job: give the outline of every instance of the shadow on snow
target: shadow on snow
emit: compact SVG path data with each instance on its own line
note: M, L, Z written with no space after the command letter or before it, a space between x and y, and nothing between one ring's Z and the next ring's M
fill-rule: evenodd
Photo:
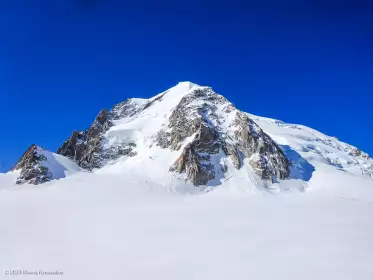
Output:
M311 179L312 175L315 170L314 166L312 165L297 152L287 145L280 145L283 151L289 160L291 160L292 164L291 170L290 179L300 179L305 181L309 181Z

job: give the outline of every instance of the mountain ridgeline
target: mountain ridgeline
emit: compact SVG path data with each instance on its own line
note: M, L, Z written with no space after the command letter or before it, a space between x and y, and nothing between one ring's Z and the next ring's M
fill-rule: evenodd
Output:
M192 90L182 98L168 119L169 123L166 129L162 128L154 136L154 144L166 149L177 150L182 150L179 159L170 167L170 171L181 173L185 172L187 177L195 185L204 185L218 176L216 169L219 173L224 174L225 166L216 166L216 157L229 156L237 169L241 168L243 157L251 158L251 163L257 174L263 179L270 179L274 178L283 179L289 177L290 163L276 143L267 135L244 113L238 110L228 101L224 97L213 92L211 88L204 87ZM62 146L57 153L65 156L75 161L82 167L88 170L101 167L109 161L115 160L122 156L127 156L131 157L136 155L136 142L121 141L111 144L105 134L114 125L114 121L125 118L133 118L147 110L157 102L161 103L166 93L139 105L131 99L114 106L110 111L104 109L100 112L91 126L85 131L74 131L72 135ZM180 148L187 137L193 137L189 143L182 149ZM226 117L233 115L233 122L228 125Z
M195 186L216 186L226 179L229 170L233 168L239 170L245 167L246 172L251 172L256 179L272 183L290 178L297 167L287 155L282 147L278 144L246 113L239 110L224 97L216 93L209 87L203 87L188 82L184 82L150 99L131 98L114 106L111 110L102 109L92 124L86 131L73 131L71 136L66 140L58 150L57 154L79 166L82 170L93 171L107 165L114 164L119 160L127 160L136 159L139 153L143 155L155 153L160 156L164 153L170 155L168 160L162 162L168 173L180 174L186 181ZM35 152L37 146L33 145L12 170L22 170L17 184L27 183L36 184L47 182L54 178L51 170L46 166L39 163L47 159ZM369 159L368 155L355 148L350 150L351 156Z

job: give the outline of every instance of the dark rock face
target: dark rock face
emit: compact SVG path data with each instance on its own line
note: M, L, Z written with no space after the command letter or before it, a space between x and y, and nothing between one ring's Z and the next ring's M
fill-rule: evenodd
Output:
M101 167L102 154L104 150L103 146L105 139L101 136L113 125L109 117L109 113L106 109L102 109L91 126L85 131L74 131L69 139L65 141L61 148L58 149L57 153L63 155L72 159L78 163L82 167L88 170Z
M86 146L84 142L85 136L85 135L84 131L73 131L72 135L69 139L64 142L61 148L59 148L57 153L68 157L75 160L81 158L83 152L86 148Z
M206 88L205 90L197 89L184 97L182 99L171 115L169 119L170 122L167 131L161 130L156 136L156 143L163 148L170 148L173 150L179 150L181 146L181 142L185 140L188 137L192 136L200 127L202 122L211 127L213 126L209 117L219 123L220 121L216 113L217 105L221 105L226 102L228 102L225 98L214 93L210 89ZM198 99L200 102L195 104L193 101ZM229 106L225 109L229 110Z
M169 169L180 173L185 172L188 179L192 181L194 185L205 185L217 177L216 170L225 172L226 168L219 159L225 156L229 156L235 168L240 169L243 164L243 160L247 158L255 173L262 179L269 180L284 179L289 177L291 163L277 144L266 134L244 113L238 110L222 96L215 93L209 87L195 90L183 98L170 117L168 129L162 130L154 137L158 146L178 151L186 138L194 135L193 140L185 146L179 159ZM232 120L226 118L234 118Z
M137 146L133 143L115 143L107 144L108 140L105 136L105 133L114 125L113 121L123 118L133 116L140 112L145 105L139 105L131 99L128 99L127 101L117 104L109 112L105 109L100 111L92 125L85 131L74 131L71 137L64 142L61 148L56 152L73 160L84 169L89 170L96 168L101 168L106 162L117 159L122 156L133 156L137 153L133 149Z
M229 144L225 143L227 144L223 146L223 150L226 155L230 156L230 158L233 164L236 169L240 169L242 166L242 160L240 155L240 151L237 148L237 147L231 144Z
M263 179L272 179L272 176L277 177L279 179L286 179L290 174L290 168L291 164L279 146L265 133L262 130L259 126L245 114L241 112L237 112L235 122L238 128L235 132L235 139L237 142L236 148L241 151L244 157L250 159L250 162L256 173Z
M179 173L186 172L187 176L192 182L195 185L206 185L209 181L214 179L216 175L215 172L215 168L211 161L211 157L219 153L223 146L223 142L221 141L217 132L202 122L200 122L200 126L197 131L197 133L193 141L187 144L178 160L171 166L170 171L175 171ZM219 167L223 172L223 165Z
M48 168L42 165L42 162L46 160L45 156L39 153L40 148L33 143L26 151L22 156L15 166L10 170L13 171L21 170L20 175L17 179L16 184L22 184L27 183L36 185L44 183L52 180L53 175L51 173Z
M86 136L91 139L96 138L99 134L108 130L112 125L112 124L109 118L109 112L105 109L104 109L100 111L95 120L91 126L86 132Z

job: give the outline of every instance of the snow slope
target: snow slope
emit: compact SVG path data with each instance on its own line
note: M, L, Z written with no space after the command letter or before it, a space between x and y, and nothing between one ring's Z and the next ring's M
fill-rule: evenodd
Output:
M293 174L297 177L305 181L307 187L311 191L317 187L320 192L334 191L334 195L338 194L343 195L342 192L348 192L352 197L355 192L357 197L365 197L361 194L367 191L369 198L370 189L373 184L373 160L366 154L362 152L360 156L351 155L357 148L342 142L336 138L328 136L313 129L301 125L287 124L277 120L250 115L253 120L282 147L286 155L293 161ZM363 186L368 186L366 191ZM349 187L345 188L346 184Z
M373 161L367 154L363 153L359 156L355 156L351 154L356 148L348 144L341 142L337 138L328 136L313 129L301 125L287 124L277 120L260 117L252 115L248 115L258 123L261 128L265 131L279 144L286 150L289 147L301 154L307 160L314 162L322 163L334 166L339 170L347 172L352 174L373 177Z
M174 87L147 100L147 102L154 102L154 104L139 114L126 118L114 121L115 125L106 133L108 138L116 138L132 140L136 142L140 148L146 149L149 145L154 144L152 137L158 132L161 127L168 127L168 118L179 103L182 98L193 90L202 87L189 82L182 82Z
M123 144L134 143L136 156L130 157L123 157L108 164L96 172L122 173L131 170L131 174L140 173L150 181L163 186L163 187L181 192L191 192L202 191L218 185L229 185L233 188L244 186L245 191L256 193L267 192L269 182L261 180L252 169L249 163L249 159L244 159L244 168L237 170L228 156L218 154L212 158L212 162L216 162L215 167L217 168L214 173L219 175L204 187L197 189L187 180L185 174L170 173L170 168L180 156L181 150L194 139L194 135L183 140L180 149L176 151L171 149L160 148L156 140L158 132L169 129L170 117L182 99L197 90L208 89L208 87L204 87L188 82L181 82L174 87L148 100L140 99L130 99L131 103L143 109L136 113L113 121L114 125L104 134L107 147ZM200 106L216 106L214 117L203 115L213 126L219 128L223 134L227 132L227 137L232 139L237 128L234 122L237 110L223 97L214 93L212 101L201 98L186 104L191 109L186 111L192 115L199 111ZM228 169L223 175L218 168L223 165ZM231 107L228 114L226 107ZM186 116L193 119L195 116ZM148 171L143 175L144 169ZM119 111L114 113L121 115Z
M356 279L367 280L373 278L373 225L371 219L373 212L372 184L356 185L342 177L337 185L332 186L334 195L326 195L321 189L330 187L326 182L314 182L314 190L306 193L254 196L243 193L236 194L210 191L207 195L183 195L171 192L135 176L131 177L118 174L83 174L48 183L32 188L27 185L20 189L2 190L0 194L0 219L2 227L0 234L0 269L2 273L10 269L54 271L64 272L64 279L247 279L334 279L345 280ZM338 187L350 189L352 196L343 191L343 198L336 191ZM27 276L27 279L39 279L41 276ZM338 177L326 177L328 182ZM10 279L3 274L0 279ZM44 278L56 279L56 275ZM365 187L369 192L361 193Z
M356 148L305 126L289 124L272 119L249 115L269 136L277 142L291 161L293 165L290 180L286 180L273 184L262 180L255 175L247 159L244 160L245 164L240 170L235 169L230 158L217 156L217 160L222 160L228 171L205 187L196 188L186 181L184 175L169 172L169 167L177 160L183 147L187 145L194 136L188 138L184 140L182 147L179 151L174 151L157 147L154 141L154 137L161 128L167 128L169 124L169 117L182 98L194 90L205 88L189 82L183 82L170 89L152 98L147 102L155 102L150 106L138 114L115 121L115 125L105 133L109 143L124 141L136 143L136 156L129 158L122 158L95 172L113 174L126 172L143 177L145 181L152 182L165 188L184 193L203 191L203 192L219 185L219 191L242 192L248 192L254 194L266 193L270 190L277 192L292 190L305 191L312 186L314 180L318 174L330 169L337 178L350 175L358 181L373 183L373 160L363 153L359 156L350 155ZM234 130L233 117L234 113L225 114L223 108L218 108L218 114L222 119L213 124L224 128L228 131ZM141 105L147 103L142 98ZM195 103L202 102L196 99Z
M47 159L39 163L42 165L48 168L51 173L52 173L53 177L52 179L60 179L70 175L76 172L83 172L84 170L74 162L70 160L63 156L50 152L39 147L38 148L38 153L44 156Z
M9 279L5 272L12 269L21 270L22 278L39 279L38 270L63 272L63 279L136 279L253 279L266 280L279 279L290 280L306 279L373 280L373 199L372 160L364 155L351 155L355 148L307 127L283 123L276 120L250 115L260 127L278 143L293 163L291 178L272 184L264 183L254 176L247 163L239 170L229 167L219 186L194 187L179 174L169 173L169 165L178 158L180 153L155 146L152 137L160 126L167 126L168 116L186 93L198 85L182 83L174 88L153 98L154 104L137 116L117 120L106 136L113 141L128 139L137 143L137 156L120 158L93 172L74 172L74 176L61 177L69 171L79 171L77 166L65 162L65 158L51 153L45 153L49 166L60 179L35 187L30 185L14 186L15 173L0 174L0 279ZM42 276L46 279L55 279L59 276ZM148 101L138 100L140 106ZM156 99L164 94L164 99Z

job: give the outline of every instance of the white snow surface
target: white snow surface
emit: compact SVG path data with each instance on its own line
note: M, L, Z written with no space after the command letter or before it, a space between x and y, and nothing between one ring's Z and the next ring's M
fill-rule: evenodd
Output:
M257 124L279 144L293 163L291 179L270 185L259 180L246 163L239 171L232 167L229 159L220 157L228 167L228 171L221 179L220 184L197 188L185 181L182 175L168 172L169 167L178 157L181 151L172 151L154 146L152 136L162 127L168 127L167 119L182 97L198 85L184 82L165 92L163 98L135 117L120 120L107 132L107 136L115 140L129 139L137 144L137 157L123 158L91 173L79 172L80 168L61 156L50 153L46 154L48 165L60 179L36 187L28 185L14 186L17 173L0 174L0 279L11 279L5 273L10 270L34 273L40 271L63 271L63 279L163 279L269 279L329 279L347 280L354 279L373 279L373 198L372 159L348 155L355 148L305 126L287 124L276 120L249 115ZM29 275L17 276L26 279L55 279L61 276ZM74 171L72 175L65 177L67 171Z
M55 153L50 152L40 147L37 147L37 153L44 156L47 159L40 162L39 163L48 169L51 173L53 175L53 179L60 179L75 173L76 172L83 172L84 170L73 161L65 157Z

